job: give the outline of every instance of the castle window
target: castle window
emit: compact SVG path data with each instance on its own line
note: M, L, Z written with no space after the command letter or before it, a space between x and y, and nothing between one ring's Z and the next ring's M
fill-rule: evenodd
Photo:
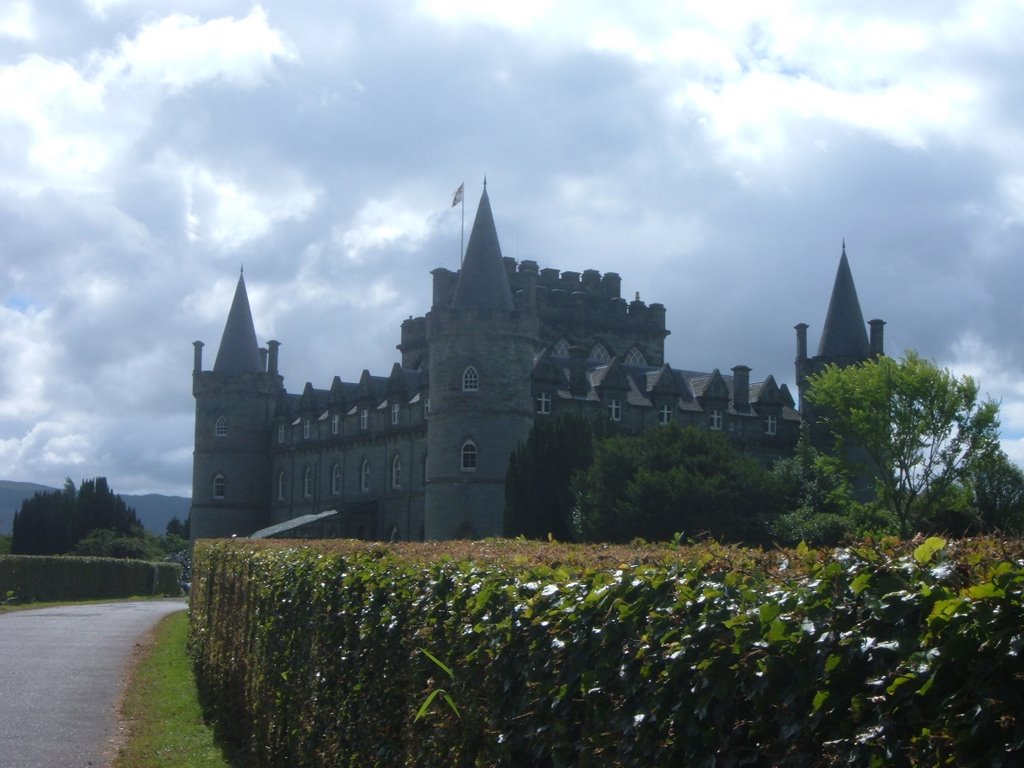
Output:
M536 413L543 415L547 415L551 413L551 395L545 391L538 394L536 401Z
M360 412L359 420L360 430L368 430L368 424L369 412L367 408L363 408Z
M554 346L550 355L555 358L568 358L570 354L570 347L568 341L563 338L558 341Z
M588 357L588 361L598 363L607 363L610 361L611 357L608 351L604 345L600 343L596 343L592 349Z
M479 377L477 371L473 366L469 366L464 370L462 378L462 392L477 392L479 388Z
M277 483L277 497L278 501L285 501L287 489L286 482L286 475L284 471L282 471L278 474Z
M312 498L314 487L314 473L312 467L307 467L304 474L303 489L303 497L307 499Z
M368 460L364 459L361 466L360 473L360 491L365 493L370 491L370 465Z
M392 462L391 473L391 487L398 490L401 486L401 462L399 454L395 456Z
M278 443L282 445L285 441L285 425L281 423L278 427Z
M331 421L331 435L338 435L340 428L340 414L333 414Z
M713 409L709 415L709 427L713 430L722 430L723 426L723 417L721 409Z
M665 425L670 423L672 419L672 405L665 404L660 407L659 414L659 424Z
M765 434L771 436L777 435L777 417L773 415L768 415L765 420Z
M335 463L332 468L331 481L331 495L337 495L341 492L342 478L342 472L339 464Z
M430 411L430 399L429 397L424 400L424 418L429 417Z
M226 420L224 416L220 416L216 421L215 426L215 437L227 437L227 424Z
M303 439L310 440L311 432L311 419L305 419L303 423Z
M461 450L461 470L465 472L468 471L476 471L478 458L477 447L472 440L466 440L463 444Z
M608 404L607 408L609 417L611 420L616 422L621 421L621 401L617 399L613 399Z
M398 425L400 418L400 403L395 403L391 405L391 425Z
M646 358L638 348L634 346L628 352L624 360L624 365L635 366L646 366L647 364Z
M213 484L213 499L221 499L225 498L226 481L224 475L219 473L214 477Z

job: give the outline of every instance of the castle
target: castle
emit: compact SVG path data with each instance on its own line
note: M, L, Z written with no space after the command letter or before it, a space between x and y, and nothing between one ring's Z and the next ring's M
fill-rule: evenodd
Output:
M803 418L787 387L770 376L752 384L749 366L735 365L728 374L675 369L664 361L665 307L621 298L621 278L615 273L557 271L502 256L485 184L460 270L434 269L432 309L425 316L406 320L401 326L400 360L386 377L363 372L357 383L334 378L329 389L316 389L308 382L301 394L286 392L279 368L279 341L258 344L243 277L239 279L212 371L203 369L202 341L194 342L193 392L196 404L191 538L273 535L411 540L493 536L503 534L504 482L509 457L537 420L568 411L603 415L630 432L670 423L724 431L737 447L767 462L792 454ZM844 245L817 356L807 357L807 324L797 325L796 379L805 421L814 419L802 402L808 376L832 362L843 366L883 353L882 320L872 320L868 339Z

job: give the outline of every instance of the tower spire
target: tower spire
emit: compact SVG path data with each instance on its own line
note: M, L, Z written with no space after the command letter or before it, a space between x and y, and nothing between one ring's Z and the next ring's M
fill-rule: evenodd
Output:
M259 349L243 275L240 273L231 307L227 319L213 370L219 373L263 373L264 369Z
M452 309L498 310L509 311L513 310L513 300L503 260L487 191L485 185L467 244L462 267L459 274L452 303Z
M826 357L840 364L847 364L865 359L869 356L870 348L864 320L845 248L845 237L842 251L818 351L819 356Z

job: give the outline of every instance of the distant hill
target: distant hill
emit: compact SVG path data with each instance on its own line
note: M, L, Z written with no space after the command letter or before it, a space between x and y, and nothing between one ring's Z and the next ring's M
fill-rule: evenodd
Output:
M119 494L128 506L134 508L140 521L146 530L157 535L165 533L167 524L174 516L183 521L187 518L191 502L189 498L156 494L135 495ZM52 491L60 489L34 483L0 480L0 534L10 534L14 515L19 510L24 500L38 492Z

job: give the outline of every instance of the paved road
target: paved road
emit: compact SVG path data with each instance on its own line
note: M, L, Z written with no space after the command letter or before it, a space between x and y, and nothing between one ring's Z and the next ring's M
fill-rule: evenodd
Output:
M162 600L67 606L0 614L0 765L4 768L80 768L105 766L108 758L107 751L116 732L117 718L115 707L122 684L123 668L136 641L166 614L186 608L183 598Z

